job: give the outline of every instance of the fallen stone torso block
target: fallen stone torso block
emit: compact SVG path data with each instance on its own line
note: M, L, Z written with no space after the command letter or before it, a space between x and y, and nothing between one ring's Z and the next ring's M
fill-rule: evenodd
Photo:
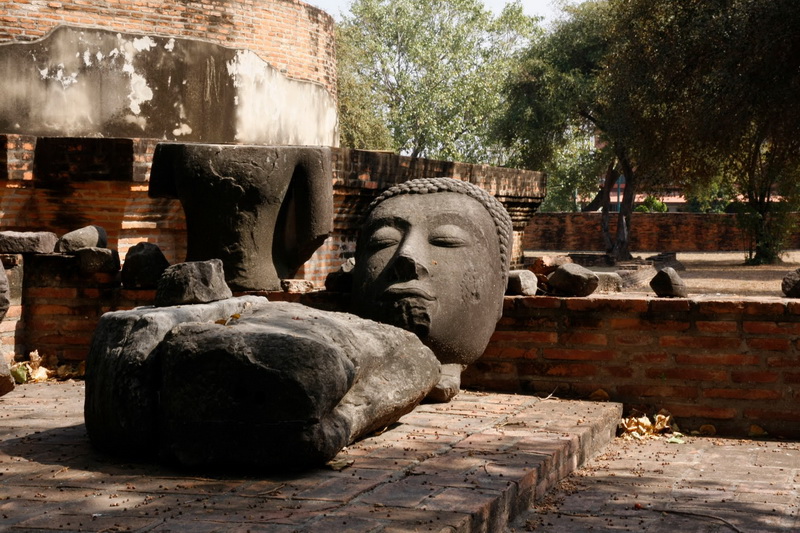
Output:
M441 367L432 352L411 333L348 314L320 311L296 303L268 303L262 297L250 300L234 299L197 306L137 310L105 314L98 327L87 366L86 422L91 441L100 449L120 455L156 455L179 464L196 467L240 467L275 470L320 465L353 441L389 425L414 408L439 381ZM179 313L202 307L204 321L180 320ZM243 312L226 314L238 306ZM243 302L249 302L252 310L244 309Z

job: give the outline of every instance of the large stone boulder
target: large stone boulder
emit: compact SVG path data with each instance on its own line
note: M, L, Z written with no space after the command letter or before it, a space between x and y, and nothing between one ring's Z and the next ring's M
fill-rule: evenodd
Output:
M28 232L2 231L0 234L0 253L6 254L27 253L52 253L58 240L57 234L50 232Z
M599 278L595 273L584 267L574 263L565 263L556 268L548 277L548 283L553 290L557 295L570 297L572 296L583 297L588 296L596 290L599 284Z
M157 308L145 308L107 313L100 318L93 337L86 363L86 385L85 418L87 430L93 444L102 450L128 456L153 455L157 446L158 369L156 365L155 349L171 329L180 324L189 322L211 324L217 321L227 321L233 316L242 315L267 304L267 298L248 296L201 305Z
M512 295L533 296L537 294L538 290L538 278L534 273L528 270L511 270L509 273L508 284L505 295Z
M121 278L123 287L127 289L155 289L164 271L170 266L169 262L158 245L147 242L140 242L128 250L122 270Z
M74 253L78 260L80 271L84 273L118 273L120 269L120 261L118 252L107 248L95 247L86 247L76 250Z
M439 381L441 368L433 353L411 333L348 314L322 311L291 303L270 303L259 297L241 297L203 305L163 308L146 308L104 314L97 328L87 363L85 417L90 440L97 448L120 455L153 455L159 450L162 457L189 466L235 467L281 469L323 464L350 442L389 425L414 408Z
M654 276L650 282L650 286L658 297L679 298L685 298L689 296L684 282L673 267L665 267Z
M70 232L62 236L55 244L55 251L59 253L73 253L83 248L107 248L107 234L105 229L99 226L91 225Z
M154 304L159 307L205 303L231 298L232 293L225 280L222 262L218 259L212 259L207 261L181 263L168 267L164 272L159 280Z
M174 329L160 346L161 368L160 400L161 453L184 465L218 465L277 469L318 465L330 460L346 445L374 431L386 427L413 409L439 381L440 367L434 355L412 333L351 315L321 311L297 304L276 302L224 325L184 324Z

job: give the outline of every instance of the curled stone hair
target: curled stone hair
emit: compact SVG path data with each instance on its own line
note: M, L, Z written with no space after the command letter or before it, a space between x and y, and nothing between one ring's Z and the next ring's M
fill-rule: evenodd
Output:
M511 218L501 202L481 188L471 183L447 177L438 177L436 178L421 178L412 180L395 185L381 193L369 206L368 212L372 211L383 201L402 194L425 194L441 192L452 192L466 195L478 201L489 213L495 225L498 238L503 275L507 276L509 269L513 232Z

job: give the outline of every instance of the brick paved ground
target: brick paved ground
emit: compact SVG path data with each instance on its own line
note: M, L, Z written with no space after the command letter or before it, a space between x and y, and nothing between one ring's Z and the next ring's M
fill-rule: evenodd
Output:
M508 531L540 531L550 533L640 531L651 533L727 532L800 532L800 444L792 442L741 440L710 438L687 438L685 444L668 444L665 439L636 442L617 439L600 455L589 461L586 466L560 483L558 488L512 524Z
M339 471L329 467L295 475L212 475L182 472L156 465L124 463L95 453L87 441L83 419L83 382L24 385L0 399L0 531L143 531L164 532L259 531L278 532L303 531L333 532L446 531L451 532L502 531L511 515L528 508L535 496L541 497L560 479L609 442L621 412L619 405L547 400L522 396L462 392L452 404L421 406L392 429L351 447L337 456L337 462L351 465Z

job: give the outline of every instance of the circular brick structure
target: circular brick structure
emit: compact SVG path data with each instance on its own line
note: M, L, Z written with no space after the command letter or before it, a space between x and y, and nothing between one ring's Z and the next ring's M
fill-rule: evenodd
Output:
M40 38L58 26L66 25L115 31L204 40L229 47L252 51L290 78L322 84L334 96L336 89L336 72L333 18L324 11L296 0L206 0L202 1L180 0L4 0L0 5L0 44L13 41L32 41Z

